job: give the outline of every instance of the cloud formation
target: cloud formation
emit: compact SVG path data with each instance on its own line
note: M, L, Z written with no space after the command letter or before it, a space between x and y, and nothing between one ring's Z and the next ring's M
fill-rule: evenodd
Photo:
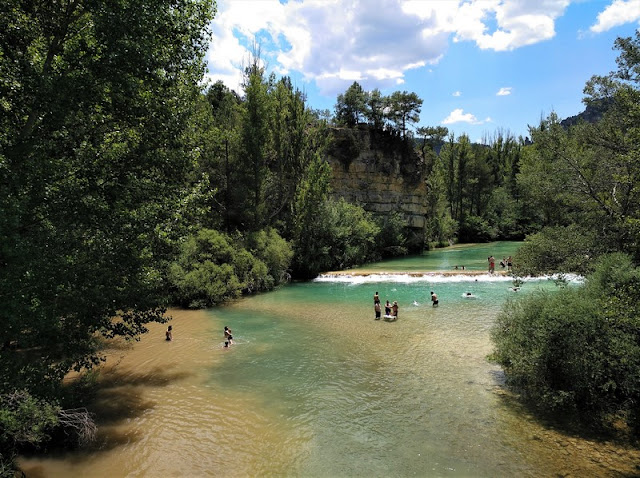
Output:
M459 97L461 96L461 92L460 91L456 91L451 95L455 97Z
M446 53L450 42L473 41L482 50L507 51L551 39L555 34L555 20L562 16L572 0L462 0L433 1L417 0L304 0L281 3L277 0L218 0L218 13L212 24L212 40L207 59L212 80L221 79L234 90L240 91L242 64L249 58L251 45L255 39L262 47L262 56L271 70L283 76L293 71L299 72L306 81L315 82L322 94L332 96L343 91L352 81L358 81L367 90L375 88L385 89L404 83L406 74L412 70L437 64ZM640 16L640 0L616 0L598 16L598 23L591 27L593 31L602 31L626 19Z
M484 120L478 120L474 114L468 113L464 113L463 108L454 109L441 123L447 125L457 123L467 123L477 125L486 123L491 121L491 117L488 117Z
M501 87L497 93L496 92L496 96L505 96L510 95L512 91L512 87Z
M598 14L596 23L589 28L594 33L600 33L620 25L633 22L640 20L640 0L616 0Z

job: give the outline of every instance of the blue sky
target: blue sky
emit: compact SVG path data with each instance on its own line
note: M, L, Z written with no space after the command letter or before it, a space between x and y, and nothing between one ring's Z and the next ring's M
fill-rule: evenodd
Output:
M617 52L612 49L615 37L634 35L640 24L640 0L297 0L217 0L218 12L211 26L212 38L207 57L209 81L220 80L241 94L242 65L247 63L254 40L260 45L261 55L269 72L290 76L296 86L306 92L310 108L333 110L337 96L357 80L368 92L378 87L385 96L397 91L415 92L424 101L418 126L446 126L458 136L465 133L474 141L490 138L499 130L522 136L528 136L528 125L536 125L540 118L554 111L562 118L576 114L583 110L583 86L595 74L604 75L614 69Z

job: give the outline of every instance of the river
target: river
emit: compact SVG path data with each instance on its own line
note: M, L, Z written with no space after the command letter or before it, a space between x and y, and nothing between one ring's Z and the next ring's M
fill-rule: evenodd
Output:
M540 423L520 407L505 389L502 370L485 359L491 352L490 329L503 303L540 288L555 288L551 281L527 281L519 292L513 292L509 277L484 275L468 276L363 275L367 270L391 272L442 269L448 271L463 261L470 270L485 269L488 249L499 259L516 248L514 243L434 250L422 256L394 260L359 268L354 276L330 276L314 282L294 284L221 307L201 311L171 310L174 341L164 341L164 325L154 324L138 344L115 346L100 373L100 392L91 407L99 423L99 437L92 449L20 458L20 465L28 477L100 477L301 476L305 477L394 476L472 477L553 476L631 476L638 473L639 452L607 442L576 437ZM383 301L396 299L400 305L398 321L374 320L372 295L377 290ZM222 332L224 325L231 327L236 344L225 350ZM441 304L435 309L428 303L430 290L437 291ZM462 297L469 291L476 299Z

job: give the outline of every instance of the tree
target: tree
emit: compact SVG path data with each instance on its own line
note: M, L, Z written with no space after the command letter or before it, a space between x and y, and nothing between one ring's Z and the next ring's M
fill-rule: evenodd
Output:
M401 92L397 91L389 97L389 115L390 119L395 125L397 130L401 132L402 137L406 139L409 125L414 124L418 122L423 100L418 97L416 93L410 93L406 91Z
M564 226L574 223L580 224L587 236L598 237L598 244L603 251L626 251L640 261L638 241L640 233L640 134L638 127L640 120L640 80L637 72L640 68L640 35L637 31L635 38L619 38L614 45L621 52L617 60L618 69L606 77L594 76L585 87L585 103L607 105L598 123L581 123L567 129L562 127L553 113L536 128L531 128L533 144L525 156L517 178L523 193L543 214L545 225Z
M437 152L444 143L444 138L448 136L449 133L447 127L419 127L416 132L422 139L421 149L422 157L426 164L428 164L427 170L431 172L437 156Z
M183 138L199 92L198 84L204 72L203 58L207 40L206 29L215 10L209 0L176 0L170 4L153 0L102 2L75 0L57 2L37 1L2 3L0 17L0 71L4 80L0 83L0 269L0 293L4 306L0 314L0 380L4 391L24 387L38 396L52 396L67 370L90 366L98 362L97 336L134 338L146 331L145 323L165 320L156 255L164 229L180 199L181 187L193 159Z
M367 94L363 89L360 84L355 82L347 89L345 93L338 96L335 108L337 122L343 125L352 127L357 125L361 120L367 116Z
M267 164L268 150L271 146L271 132L269 128L270 100L268 94L268 84L264 77L265 70L261 63L259 50L256 49L250 60L250 64L245 69L243 84L245 93L244 110L244 115L242 123L242 148L241 163L239 171L241 181L249 185L250 194L237 210L238 214L246 218L242 229L255 231L261 228L264 215L264 188L268 173Z
M284 223L285 229L289 230L292 222L291 213L291 204L294 198L297 186L309 161L309 151L312 133L310 131L311 113L306 107L304 94L293 87L290 78L285 77L276 82L270 93L272 107L270 121L270 129L273 140L273 146L270 152L269 166L272 173L265 199L266 219L267 224L271 225L278 221Z
M384 128L387 115L386 111L388 103L388 98L382 96L380 90L376 88L367 95L367 108L366 113L369 124L375 129L382 130Z
M328 246L320 238L324 234L326 221L323 215L323 205L328 196L331 171L329 166L319 153L315 153L297 189L293 209L294 222L293 237L294 246L293 271L300 278L312 278L322 270L326 270L328 255Z
M640 394L638 371L640 364L640 311L636 303L640 288L640 274L638 268L638 228L640 205L640 133L637 126L640 122L640 31L634 38L619 38L614 45L620 51L617 70L606 77L593 77L585 86L586 104L593 102L606 106L600 120L595 124L581 123L564 129L553 113L536 128L531 128L533 143L524 152L518 181L526 195L542 209L546 227L540 233L530 237L515 257L518 274L575 271L586 275L585 285L532 296L507 305L498 320L492 336L497 347L494 357L505 369L508 382L517 387L532 402L543 408L548 407L577 413L581 418L610 426L612 420L625 422L635 435L640 429L640 415L636 409ZM550 214L552 207L558 208L558 212Z

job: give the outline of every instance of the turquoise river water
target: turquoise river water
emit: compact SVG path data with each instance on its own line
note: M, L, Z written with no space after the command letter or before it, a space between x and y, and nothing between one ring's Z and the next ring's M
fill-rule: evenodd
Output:
M154 325L140 343L115 347L101 373L101 390L91 407L101 427L97 443L89 449L21 458L20 463L28 477L131 477L202 476L399 477L632 476L639 457L637 451L602 442L569 436L535 421L505 390L502 369L486 360L492 349L489 332L503 303L542 288L555 288L550 280L527 281L519 292L512 291L509 276L388 275L325 276L313 282L291 284L276 291L240 300L227 306L201 311L172 310L174 341L164 342L164 325ZM448 248L419 256L373 264L361 269L382 272L449 270L462 263L471 270L484 270L489 253L499 259L515 251L517 242ZM398 321L374 320L373 292L400 304ZM236 344L224 350L222 328L231 327ZM437 292L441 305L434 309L428 301L431 289ZM476 299L464 299L465 292L472 292Z

